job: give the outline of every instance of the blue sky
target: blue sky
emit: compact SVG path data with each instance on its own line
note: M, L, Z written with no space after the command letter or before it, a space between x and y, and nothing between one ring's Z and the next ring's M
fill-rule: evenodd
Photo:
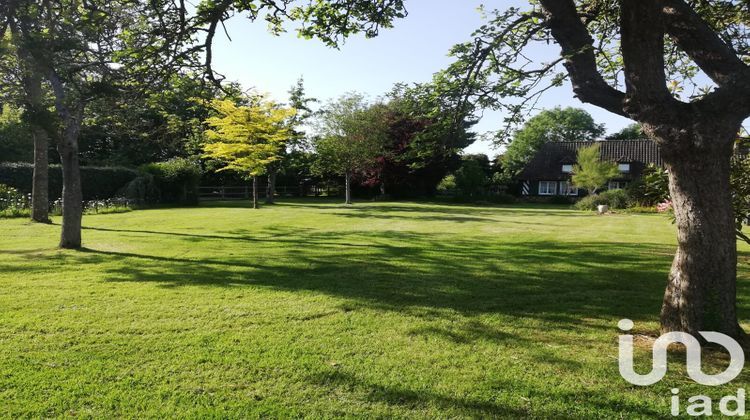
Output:
M275 100L286 101L288 89L300 76L304 77L308 94L324 101L350 91L359 91L375 97L387 92L396 82L418 82L429 81L434 73L446 67L451 61L447 54L452 45L471 40L471 33L483 23L477 8L483 2L471 0L408 0L409 17L396 22L393 29L383 30L377 38L366 39L362 36L352 37L338 50L325 47L320 41L299 39L293 31L277 37L268 33L264 21L252 23L240 16L228 21L227 27L232 40L217 36L214 53L216 70L246 87L269 93ZM549 91L540 103L540 107L574 106L583 108L590 112L598 122L605 124L609 132L617 131L631 121L583 103L573 97L569 85ZM500 129L502 125L502 114L488 111L476 127L479 133ZM479 141L468 148L466 152L485 153L491 156L499 152L491 144ZM534 52L539 56L555 54L555 49ZM521 1L505 1L502 7L525 4Z

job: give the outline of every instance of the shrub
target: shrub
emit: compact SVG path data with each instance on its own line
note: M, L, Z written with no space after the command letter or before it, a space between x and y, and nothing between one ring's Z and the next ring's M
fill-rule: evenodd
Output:
M460 191L461 195L469 197L475 197L483 195L488 179L480 163L475 160L466 159L463 162L461 167L455 172L454 176L456 188Z
M123 186L138 176L138 171L122 167L81 167L82 188L84 200L104 199L114 197ZM12 187L25 194L31 192L33 177L33 164L27 163L2 163L0 167L0 184L5 184ZM62 173L60 165L51 165L49 171L49 197L58 197L62 196Z
M200 166L195 162L188 159L178 158L163 162L148 164L141 167L141 171L145 174L152 176L154 184L158 188L159 202L167 204L194 205L198 203L199 197L198 188L202 172ZM150 182L147 178L139 181L147 191L155 191L147 184Z
M579 210L596 210L598 205L607 205L613 209L624 209L628 207L629 198L627 192L623 190L610 190L601 193L584 197L575 204L575 208Z
M555 196L550 197L545 201L549 204L565 205L569 205L573 203L573 199L567 196L557 195Z
M158 204L160 201L160 192L153 175L145 173L130 182L118 192L120 195L140 205L147 204Z
M23 194L14 188L0 183L0 217L22 217L30 215L29 197Z
M448 175L441 180L437 187L438 192L445 193L452 192L456 190L456 180L454 175Z
M669 199L668 178L667 172L663 169L654 165L650 165L644 169L643 176L638 180L630 184L628 188L628 192L631 198L632 205L646 207L650 207Z

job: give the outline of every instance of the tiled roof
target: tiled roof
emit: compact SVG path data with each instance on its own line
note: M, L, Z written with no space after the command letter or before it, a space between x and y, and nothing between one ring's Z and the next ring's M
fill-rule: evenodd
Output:
M631 164L631 171L628 177L639 177L645 167L651 164L662 166L663 164L657 144L650 140L607 140L603 141L552 142L544 144L524 169L519 178L525 180L552 180L567 179L570 175L562 173L562 164L575 164L578 149L597 143L600 144L601 156L602 160Z

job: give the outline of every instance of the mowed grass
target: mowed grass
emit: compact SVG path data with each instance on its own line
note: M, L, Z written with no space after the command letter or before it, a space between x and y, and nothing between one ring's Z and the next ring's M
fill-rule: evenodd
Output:
M674 355L666 380L652 387L633 387L619 377L617 365L617 320L634 319L637 333L656 334L662 294L675 245L674 228L665 216L626 214L602 216L552 207L491 207L409 203L360 203L348 208L333 202L295 201L253 210L239 204L217 203L196 208L152 210L84 217L84 251L55 250L59 225L33 225L24 220L0 220L0 414L4 417L336 417L497 417L640 418L669 416L670 388L678 387L685 398L699 393L718 397L748 385L748 373L724 387L708 388L696 385L686 376L680 353ZM745 322L750 315L747 247L743 246L740 265L740 315ZM706 369L722 369L727 360L722 354L708 352ZM651 365L649 349L639 349L637 366L643 372Z

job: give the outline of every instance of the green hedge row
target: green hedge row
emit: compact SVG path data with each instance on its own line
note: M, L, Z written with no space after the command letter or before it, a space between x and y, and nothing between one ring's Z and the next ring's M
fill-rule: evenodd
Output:
M120 189L139 176L139 172L133 169L121 167L81 167L82 187L84 200L105 199L117 196ZM0 183L13 187L24 193L30 193L32 189L33 173L33 164L27 163L0 163ZM51 165L49 172L49 194L50 200L54 200L62 196L62 173L60 165Z

